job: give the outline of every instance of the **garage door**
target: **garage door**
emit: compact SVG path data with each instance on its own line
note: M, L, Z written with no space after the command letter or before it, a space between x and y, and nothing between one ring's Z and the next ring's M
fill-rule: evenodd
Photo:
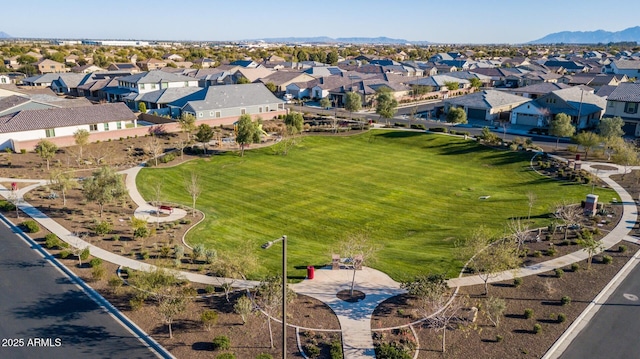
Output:
M524 114L521 113L517 115L517 119L516 120L518 125L537 126L538 126L538 115Z
M482 109L475 109L469 108L467 111L467 117L471 119L476 119L485 120L486 118L486 110Z

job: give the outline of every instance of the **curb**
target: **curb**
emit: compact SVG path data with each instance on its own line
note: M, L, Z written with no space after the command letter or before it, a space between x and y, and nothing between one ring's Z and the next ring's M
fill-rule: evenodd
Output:
M0 218L12 231L18 235L34 250L39 254L61 273L70 279L70 281L80 288L85 294L101 307L120 324L137 338L159 358L177 359L173 355L110 303L101 295L54 257L51 255L41 246L26 234L18 227L9 221L4 215L0 214Z

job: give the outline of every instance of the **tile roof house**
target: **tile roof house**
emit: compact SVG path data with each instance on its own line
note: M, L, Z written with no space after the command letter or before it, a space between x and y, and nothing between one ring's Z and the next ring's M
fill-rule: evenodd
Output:
M262 116L266 119L273 117L269 112L284 110L284 101L278 98L261 83L252 83L252 84L217 86L210 86L183 98L173 102L170 106L179 108L184 112L192 114L196 117L196 120L206 120L238 116L245 114Z
M636 60L631 60L622 59L618 60L613 60L610 64L605 66L602 71L605 73L611 73L621 75L625 75L630 78L636 78L636 79L640 77L640 61Z
M167 66L167 62L152 58L145 60L136 62L136 65L143 71L148 71L157 70L163 68Z
M554 91L571 87L571 86L562 83L548 82L542 82L537 84L506 90L510 93L528 98L535 99L539 97L547 94Z
M583 129L596 126L603 114L606 107L606 99L594 94L593 89L586 87L576 86L554 91L539 97L528 104L532 107L520 106L514 109L512 113L511 122L515 124L535 126L548 126L549 121L556 115L560 113L564 113L570 116L574 125L578 129Z
M277 86L277 91L282 92L286 91L286 86L292 83L310 81L315 78L305 73L300 72L288 71L277 71L259 79L262 84L272 83Z
M502 119L508 118L512 109L530 100L529 99L519 96L496 90L485 90L458 97L450 98L443 101L446 113L451 107L458 107L464 109L469 119L476 119L491 122Z
M141 70L136 64L132 63L113 63L108 66L107 70L110 71L125 71L133 73L137 73L141 71Z
M121 103L65 108L56 108L24 110L0 116L0 149L10 148L16 150L20 142L36 141L45 138L53 142L60 137L68 138L73 136L73 133L79 129L85 129L91 132L114 131L125 128L128 123L136 123L137 119L134 113ZM119 135L114 133L114 138Z
M44 59L35 63L34 65L37 69L39 73L43 74L50 73L63 73L71 71L66 65L49 59Z
M153 92L170 88L182 88L191 87L198 88L198 80L192 77L171 73L159 70L144 72L118 78L118 87L129 92L121 97L130 108L136 110L141 102L145 102L148 109L159 108L157 103L148 103L142 99L142 95L149 92Z
M9 96L0 98L0 117L3 116L25 110L42 109L55 108L56 106L32 100L28 97L24 96L13 95Z
M626 82L618 85L615 90L610 93L606 100L606 110L604 116L607 117L619 117L623 119L625 123L624 129L626 134L638 137L640 136L640 83L634 83Z

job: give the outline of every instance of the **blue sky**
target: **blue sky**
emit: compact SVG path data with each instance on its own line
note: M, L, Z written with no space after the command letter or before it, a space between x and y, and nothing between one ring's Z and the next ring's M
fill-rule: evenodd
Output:
M10 16L0 16L0 30L17 37L111 39L186 40L237 40L276 37L307 37L318 36L341 37L370 37L385 36L413 41L420 40L443 43L523 43L540 38L550 33L562 31L588 31L600 29L615 31L639 25L640 1L625 1L624 10L615 9L611 2L590 0L459 0L455 1L431 0L327 0L321 1L259 0L226 1L212 0L112 0L108 1L52 0L2 1L0 5L1 12Z

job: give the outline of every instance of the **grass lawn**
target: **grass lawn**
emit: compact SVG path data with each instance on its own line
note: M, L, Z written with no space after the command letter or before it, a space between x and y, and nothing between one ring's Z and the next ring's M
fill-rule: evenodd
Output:
M143 169L136 180L144 198L153 199L153 184L162 182L162 200L192 204L183 184L193 171L199 174L202 191L196 206L207 214L205 221L190 232L187 239L190 244L205 243L219 252L241 256L250 252L256 255L262 266L251 276L255 278L276 272L281 264L280 243L266 251L259 248L261 244L286 234L288 238L288 268L290 278L304 278L306 266L327 264L340 241L357 231L364 231L381 248L370 265L387 273L396 280L405 280L419 274L442 272L456 277L463 263L456 255L455 241L467 236L474 228L484 225L502 234L510 217L528 217L527 192L533 192L537 198L531 214L536 226L546 226L549 222L547 215L555 203L564 200L578 202L591 192L591 186L556 181L538 175L529 168L530 153L492 150L470 140L415 132L373 131L365 134L347 137L307 137L286 156L276 155L271 147L248 151L242 159L237 153L228 153L194 161L169 169ZM617 197L612 190L596 189L595 193L606 199Z

